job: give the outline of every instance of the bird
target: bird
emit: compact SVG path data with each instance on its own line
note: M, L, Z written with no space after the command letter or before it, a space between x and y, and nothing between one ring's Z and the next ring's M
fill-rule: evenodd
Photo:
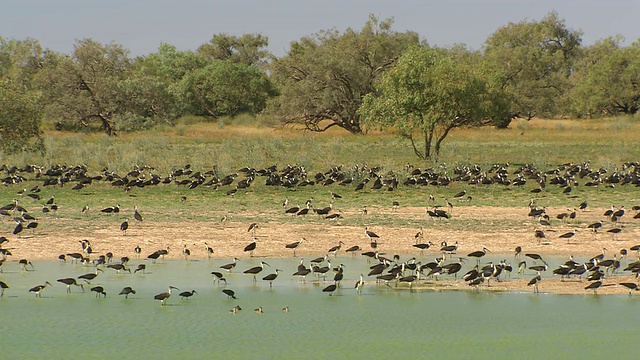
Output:
M481 257L483 257L487 252L491 252L485 247L483 247L483 249L479 251L475 251L468 254L466 255L469 257L475 257L479 263Z
M597 291L603 284L603 282L599 280L597 281L592 282L584 288L586 289L584 290L593 290L595 295L597 295Z
M180 290L177 288L169 285L168 290L169 291L161 293L154 296L154 300L160 300L162 306L163 305L164 306L165 305L168 298L171 297L172 293L172 290Z
M125 266L126 265L120 264L109 264L111 265L107 265L107 267L112 269L116 270L116 273L120 274L120 271L126 271L130 273L131 273L130 269Z
M361 250L360 246L356 245L354 245L345 250L345 252L351 253L353 257L354 256L355 256L357 251L359 251Z
M5 282L1 281L0 282L0 298L2 298L4 293L5 289L8 289L9 287Z
M248 269L243 272L244 274L248 274L253 275L253 281L256 282L256 274L260 273L264 268L265 265L269 266L266 262L262 261L260 262L260 266L256 266Z
M146 266L145 264L138 264L137 268L134 270L134 274L138 272L139 271L140 271L144 274L145 274Z
M126 230L128 229L129 225L128 220L125 220L125 221L121 223L120 228L124 235L126 235Z
M296 257L296 249L301 245L303 241L307 241L306 240L303 236L302 239L299 241L298 241L291 243L285 245L285 248L290 249L292 249L293 253L293 257Z
M339 251L340 250L342 245L344 245L345 244L341 241L339 241L338 245L331 247L328 251L328 253L333 253L335 257L336 255L337 257L337 251Z
M26 259L21 259L20 258L19 263L24 271L28 271L27 266L30 266L33 271L34 269L34 267L32 263Z
M559 234L559 238L567 239L567 241L571 238L576 235L577 230L574 229L574 230L564 233L560 235Z
M364 284L363 275L364 274L360 274L360 278L356 283L354 287L356 290L359 295L360 293L361 295Z
M322 289L322 292L326 292L329 293L329 296L333 296L332 295L335 290L336 292L337 286L334 282L334 284L329 285Z
M231 263L220 266L220 268L226 270L227 272L231 272L232 269L237 266L237 261L239 261L239 259L237 258L233 258L233 262Z
M461 198L465 196L466 194L466 190L463 190L457 193L452 197L456 198Z
M235 314L239 311L243 309L238 305L237 305L234 307L230 310L229 309L229 313Z
M125 295L125 299L128 299L129 294L136 294L136 291L130 287L124 287L119 294L120 295Z
M636 291L640 290L640 288L637 283L623 282L618 284L625 287L629 290L629 295L631 295L632 291ZM0 296L1 298L1 294Z
M256 243L257 238L254 236L252 240L252 242L245 246L243 250L244 252L248 252L250 253L250 257L253 257L253 253L256 248L257 244Z
M96 297L98 297L101 295L106 298L106 294L107 295L102 286L95 286L90 289L90 291L96 292Z
M534 293L539 293L539 285L542 279L540 275L540 272L538 272L538 274L528 282L527 286L533 286L534 288Z
M185 291L180 293L179 296L181 296L182 299L187 299L195 294L197 294L196 290L193 290L189 291Z
M205 248L206 253L207 251L207 258L210 258L211 256L214 252L213 248L210 247L207 242L204 242Z
M184 243L182 252L185 258L185 260L188 260L188 258L191 254L191 251L188 249L186 243L185 245Z
M137 221L142 222L143 220L143 218L141 214L139 213L137 205L134 208L134 219Z
M290 307L286 306L281 309L281 311L286 313L289 312L289 308Z
M134 252L138 258L139 258L141 251L141 250L140 246L136 245L135 249L134 247Z
M223 289L222 292L227 295L228 298L237 299L233 290L229 289Z
M373 232L368 230L368 227L365 227L365 234L370 241L374 242L376 238L377 239L380 238L377 234Z
M283 270L277 269L275 269L275 272L267 275L268 276L263 277L263 280L268 281L269 281L269 285L271 289L273 281L277 278L278 274Z
M257 307L259 308L254 309L254 312L258 314L262 314L263 312L263 308L261 307Z
M70 286L72 285L81 287L82 291L83 292L84 292L84 288L82 284L78 284L74 278L61 278L63 279L58 279L57 281L66 285L67 287L67 293L71 293Z
M249 225L247 232L251 232L253 236L254 234L255 236L255 232L258 227L259 227L258 223L256 223L254 222Z
M37 297L41 297L41 293L47 286L51 286L51 282L50 284L47 280L44 285L38 285L29 289L29 292L35 293L36 298Z
M99 268L96 267L95 272L93 273L89 273L79 276L78 275L78 279L84 280L87 284L91 284L89 283L98 276L98 271L103 272L103 270Z

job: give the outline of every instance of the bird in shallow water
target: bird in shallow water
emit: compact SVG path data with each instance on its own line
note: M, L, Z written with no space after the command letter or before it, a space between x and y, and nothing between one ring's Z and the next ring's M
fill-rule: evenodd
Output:
M168 290L169 291L161 293L154 296L154 300L159 300L163 306L165 305L168 298L171 297L172 293L172 290L180 290L177 288L169 285Z

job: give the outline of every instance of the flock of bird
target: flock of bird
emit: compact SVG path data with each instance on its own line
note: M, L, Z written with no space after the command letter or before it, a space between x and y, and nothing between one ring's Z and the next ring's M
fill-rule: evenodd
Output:
M444 188L454 181L474 185L522 186L532 180L537 186L530 191L534 196L550 185L561 187L567 196L581 182L587 187L601 185L611 187L623 185L640 186L638 163L626 163L612 174L604 169L592 169L587 161L581 164L565 164L544 173L528 163L509 173L509 164L496 165L485 171L478 166L459 166L451 170L453 176L431 169L421 170L407 164L404 177L392 171L381 174L382 169L356 165L348 170L340 166L309 176L303 166L287 166L280 170L275 166L262 169L244 168L239 170L245 177L238 180L237 173L222 176L215 166L207 172L194 171L189 164L163 177L153 173L154 169L147 166L136 168L122 177L104 168L100 175L90 176L86 166L53 166L48 169L34 165L21 168L3 165L0 169L7 175L0 181L8 187L30 181L23 174L32 174L42 184L18 191L18 195L42 202L42 214L59 211L54 195L45 201L39 193L48 186L62 186L73 182L72 190L80 190L98 181L106 181L127 191L135 187L171 184L192 189L202 186L217 189L228 187L227 195L234 196L238 190L249 188L258 176L264 177L266 186L298 187L339 185L346 188L353 185L353 192L365 189L392 191L398 187L436 186ZM361 254L371 263L369 273L352 277L352 287L360 294L367 279L384 286L414 289L414 285L453 276L456 281L468 258L476 259L476 264L460 277L468 285L476 289L493 281L501 281L514 270L508 260L481 264L481 259L490 251L487 247L461 255L458 242L452 245L442 241L438 246L426 240L422 227L415 235L413 245L423 257L425 251L434 250L435 258L431 260L419 260L415 257L403 260L398 255L388 258L378 248L380 236L365 226L363 234L369 243L369 252L356 244L344 250L344 254ZM589 280L585 290L597 291L601 286L615 285L604 280L620 270L623 259L634 250L640 259L640 244L627 249L622 249L611 258L605 258L605 251L580 264L571 259L551 271L552 275L566 279ZM70 292L76 287L83 291L105 269L130 273L129 257L124 256L116 263L111 252L95 257L90 240L81 240L82 252L70 252L59 256L61 262L69 261L90 266L95 270L81 276L56 279ZM331 266L331 257L336 258L345 243L339 241L336 246L327 249L326 255L312 260L306 265L303 258L291 275L304 283L308 276L318 282L333 278L321 291L330 295L338 291L345 276L345 266ZM38 220L16 200L0 208L0 216L12 219L17 224L11 234L18 236L24 231L36 231ZM549 264L539 254L527 253L523 255L537 263L527 267L526 260L520 260L523 251L519 246L515 251L518 273L522 275L527 268L537 274L527 282L537 293ZM341 215L333 210L333 202L343 197L332 190L332 199L327 207L315 209L310 199L302 206L289 204L288 198L283 202L284 214L299 216L315 213L331 220ZM551 218L545 207L538 207L533 199L529 205L529 216L535 219L534 237L541 243L549 238ZM607 222L615 225L606 232L618 234L622 228L615 226L627 218L625 208L621 206L603 213L603 220L589 225L586 229L597 236ZM227 283L225 273L233 272L239 259L235 258L211 273L215 281ZM241 250L252 258L257 247L256 233L260 227L258 223L251 223L247 230L252 240ZM429 217L450 219L453 206L445 197L449 212L438 206L426 208ZM587 209L588 203L584 201L574 208L555 217L563 222L576 218L579 211ZM259 265L242 271L257 282L268 263L263 260ZM0 272L11 251L2 245L10 239L2 235L0 239ZM167 290L154 296L163 306L177 288L170 285ZM28 290L38 298L52 284L47 281ZM276 269L262 278L271 287L283 270ZM169 253L169 247L150 253L146 258L153 262ZM284 245L297 258L296 252L307 240L303 239ZM640 261L627 263L622 271L628 271L638 277ZM452 199L471 201L471 196L464 190L451 195ZM100 285L88 288L99 297L107 297L106 289ZM100 213L119 213L122 209L118 205L101 208ZM22 258L19 263L24 271L34 270L32 262ZM137 291L128 286L118 293L126 298ZM235 292L226 286L221 292L231 299L237 298ZM639 290L637 283L621 282L630 292ZM558 235L558 238L570 240L578 229ZM132 216L138 223L144 219L136 206ZM147 264L139 263L133 273L145 273ZM179 293L185 299L197 294L196 289ZM0 298L9 287L4 281L0 281ZM205 241L207 259L215 252ZM187 260L192 251L184 245L182 253ZM129 224L128 219L119 226L125 235ZM140 257L142 249L136 245L133 256ZM401 205L397 202L392 202L392 212ZM631 210L640 211L640 206L632 206ZM639 211L632 218L640 219ZM237 305L230 312L241 310ZM90 211L86 205L81 212Z

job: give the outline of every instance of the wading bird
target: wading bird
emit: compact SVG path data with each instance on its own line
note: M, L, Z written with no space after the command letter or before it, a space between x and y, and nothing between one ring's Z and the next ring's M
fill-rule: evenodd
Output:
M136 294L136 291L130 287L124 287L119 294L120 295L125 295L125 299L128 299L129 294Z
M36 298L37 297L41 297L41 293L47 286L51 286L51 282L50 284L47 280L44 285L38 285L29 289L29 292L35 293Z
M169 291L161 293L154 296L154 300L159 300L163 306L165 305L168 298L171 297L172 293L172 290L180 290L177 288L169 285L168 290Z

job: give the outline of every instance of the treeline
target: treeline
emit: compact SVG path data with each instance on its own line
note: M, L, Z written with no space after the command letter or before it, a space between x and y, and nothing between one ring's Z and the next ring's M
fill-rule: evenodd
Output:
M267 51L268 38L257 34L234 35L218 34L194 51L179 51L171 44L161 44L156 53L133 58L127 49L116 43L102 44L89 39L78 40L71 55L44 49L36 39L0 39L0 148L6 152L44 149L40 128L43 118L55 124L57 129L75 131L88 126L112 135L120 131L145 130L162 123L172 125L177 118L187 115L215 118L245 113L267 117L284 125L297 124L318 132L335 126L356 134L372 128L391 129L410 140L417 155L426 158L438 153L440 144L454 127L492 125L505 128L513 118L552 117L597 117L636 113L640 105L640 41L624 47L620 37L609 37L589 46L582 45L581 32L568 28L554 11L541 20L510 23L496 30L486 41L481 50L473 51L461 46L442 48L431 46L414 31L399 32L392 30L393 20L370 17L361 30L324 30L291 43L286 55L277 58Z

